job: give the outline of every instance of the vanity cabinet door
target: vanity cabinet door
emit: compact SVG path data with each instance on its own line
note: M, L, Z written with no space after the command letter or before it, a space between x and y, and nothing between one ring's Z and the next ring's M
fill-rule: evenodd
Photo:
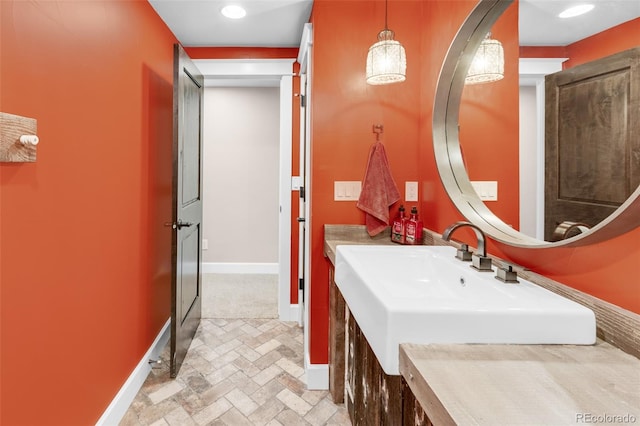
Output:
M401 376L391 376L386 374L382 368L369 344L347 306L346 313L347 328L346 333L346 383L345 402L353 425L380 426L399 426L403 424L403 405L402 382Z
M347 406L349 410L350 417L354 425L380 425L379 414L374 396L377 393L374 387L377 382L374 378L376 372L372 362L377 360L370 349L365 337L351 313L347 313L348 319L348 333L349 337L347 349L347 386L349 393L346 398L351 399Z
M402 409L403 413L402 426L433 426L427 415L408 385L403 378L402 381L402 402L403 406Z
M425 412L408 385L404 379L402 379L403 410L403 426L433 426L433 423L430 421Z
M345 301L336 285L334 278L334 268L330 266L329 271L329 389L334 403L338 404L344 402L345 384Z
M357 395L356 390L357 387L358 369L357 365L362 361L356 358L357 336L359 330L353 317L347 309L346 312L346 337L345 353L346 364L345 403L352 423L356 424L356 400Z
M403 401L402 376L392 376L386 374L378 362L376 362L378 369L378 375L379 385L377 390L378 394L377 398L379 406L381 425L392 425L399 424L398 420L403 418Z
M385 373L355 319L351 314L334 280L334 267L329 267L329 387L333 400L337 403L344 402L353 425L390 426L399 426L403 424L403 392L401 376L390 376Z

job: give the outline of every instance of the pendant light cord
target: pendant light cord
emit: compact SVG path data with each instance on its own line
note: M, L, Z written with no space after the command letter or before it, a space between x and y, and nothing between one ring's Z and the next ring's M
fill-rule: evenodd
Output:
M385 0L385 30L388 30L387 18L388 12L388 0Z

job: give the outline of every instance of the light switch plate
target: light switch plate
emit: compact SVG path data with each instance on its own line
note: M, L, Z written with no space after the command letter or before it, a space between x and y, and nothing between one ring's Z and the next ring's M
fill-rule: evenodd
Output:
M291 181L291 189L294 190L300 190L300 189L302 185L303 181L301 176L292 176Z
M405 181L405 201L418 201L418 182L411 181L407 181L406 183Z
M359 199L361 190L361 181L334 181L334 201L356 201Z
M481 200L486 201L498 201L498 181L471 181L471 183Z

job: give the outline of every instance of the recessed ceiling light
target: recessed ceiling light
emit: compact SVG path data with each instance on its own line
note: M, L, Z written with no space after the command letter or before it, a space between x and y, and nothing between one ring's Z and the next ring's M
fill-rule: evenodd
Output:
M582 4L584 5L579 5L571 7L565 10L558 15L558 17L563 18L569 18L581 15L586 13L590 11L594 8L594 4Z
M246 10L240 6L236 5L228 5L224 7L221 10L222 15L228 18L233 19L240 19L246 16Z

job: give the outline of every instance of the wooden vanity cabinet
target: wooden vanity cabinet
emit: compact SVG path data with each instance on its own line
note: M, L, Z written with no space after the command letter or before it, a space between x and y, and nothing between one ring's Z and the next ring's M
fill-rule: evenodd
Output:
M400 375L389 375L385 373L355 319L350 312L334 280L334 268L330 266L329 277L330 318L329 325L329 370L330 392L335 403L344 402L353 425L392 426L431 425L409 387Z
M344 402L345 386L345 302L335 283L334 276L335 268L330 266L329 271L329 376L329 387L333 402L337 404Z
M346 309L347 326L346 343L346 389L345 400L353 425L403 425L403 412L402 377L387 375L383 370L360 328L354 318Z
M402 379L403 411L403 426L434 426L426 414L422 406L415 396L407 383L401 375Z

